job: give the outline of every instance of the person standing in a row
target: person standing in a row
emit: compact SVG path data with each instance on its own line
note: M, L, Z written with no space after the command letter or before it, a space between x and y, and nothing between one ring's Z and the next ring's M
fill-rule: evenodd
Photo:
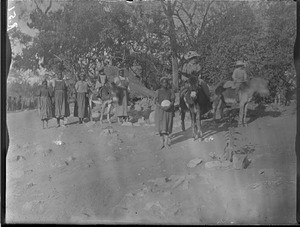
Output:
M161 88L156 91L156 95L155 100L156 106L155 117L156 129L157 129L162 141L161 148L161 149L165 147L170 149L170 136L172 132L173 126L174 109L175 95L173 90L169 88L169 82L167 77L163 77L160 79L161 87Z
M77 114L79 118L79 124L82 124L85 117L88 117L88 84L85 80L85 77L83 73L81 74L80 75L80 80L76 82L75 87L76 92L77 96L76 100L77 104L77 112L76 116Z
M118 76L114 79L115 84L119 87L122 88L123 91L119 100L116 106L116 115L118 118L118 122L121 123L128 120L128 97L129 81L128 77L125 76L125 74L124 69L120 69L119 72ZM122 118L122 122L121 120Z
M59 68L59 72L57 76L57 79L54 80L54 90L55 110L55 116L57 120L57 127L60 127L60 120L65 120L65 117L67 117L70 115L69 106L67 102L67 87L65 81L63 80L62 71L63 71L62 66ZM65 127L65 124L61 125Z
M12 100L11 96L9 96L7 102L7 111L11 111L12 109Z
M37 96L39 97L39 104L40 114L43 130L44 128L44 123L46 120L47 126L48 129L48 120L52 118L53 117L52 100L52 95L53 97L51 90L47 85L47 80L44 80L42 83L42 87L38 92Z

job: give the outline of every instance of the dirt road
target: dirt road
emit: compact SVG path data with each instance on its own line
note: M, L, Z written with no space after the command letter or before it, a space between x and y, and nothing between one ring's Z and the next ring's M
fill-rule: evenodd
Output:
M16 113L9 113L7 118L11 142L7 159L7 204L6 215L8 223L131 223L206 224L295 223L296 189L295 177L296 163L294 148L296 125L295 104L279 111L275 117L269 111L264 116L255 117L247 128L235 128L233 134L233 142L237 149L247 154L251 164L245 169L235 170L230 162L224 165L217 162L212 153L223 152L225 144L225 129L208 121L203 124L207 139L201 142L192 140L190 129L183 133L179 126L179 116L175 118L174 136L172 140L172 149L159 150L159 139L151 125L137 126L120 126L116 124L77 124L77 119L70 117L67 128L55 128L55 120L50 120L49 129L42 130L37 111L27 111ZM189 161L197 158L200 163L193 167L188 166ZM186 121L188 128L191 122Z

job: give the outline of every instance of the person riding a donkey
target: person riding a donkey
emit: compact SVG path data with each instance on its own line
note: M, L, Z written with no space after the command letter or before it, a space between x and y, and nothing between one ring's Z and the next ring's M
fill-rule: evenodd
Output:
M102 87L106 85L104 84L107 84L108 81L107 76L104 71L104 68L103 68L99 70L99 74L98 79L96 82L95 88L97 91L98 93Z
M238 90L240 86L242 83L247 81L248 79L247 74L245 70L245 63L243 61L239 60L236 63L236 68L233 73L232 76L233 81L229 81L225 83L223 87L226 88L232 87L230 88L237 90Z

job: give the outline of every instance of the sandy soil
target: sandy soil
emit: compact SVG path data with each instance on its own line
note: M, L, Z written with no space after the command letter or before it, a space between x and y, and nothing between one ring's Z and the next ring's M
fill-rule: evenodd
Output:
M215 124L209 121L202 123L207 140L201 141L192 141L190 129L181 133L178 112L176 115L171 149L159 150L159 139L152 125L136 126L120 126L116 124L77 124L77 119L70 117L66 128L56 128L55 119L49 122L50 128L43 130L36 110L8 114L7 118L11 142L7 159L7 176L6 191L7 195L6 222L11 223L120 223L215 224L231 224L296 223L295 215L296 199L296 158L294 148L296 128L296 108L294 103L289 107L260 111L249 111L250 122L247 128L233 128L233 142L237 150L247 153L250 164L246 169L235 170L231 163L209 168L208 163L213 162L212 153L219 154L223 152L225 145L225 134L228 124ZM203 161L193 168L188 167L189 161L199 157ZM188 119L185 127L191 126ZM62 141L60 146L53 141Z

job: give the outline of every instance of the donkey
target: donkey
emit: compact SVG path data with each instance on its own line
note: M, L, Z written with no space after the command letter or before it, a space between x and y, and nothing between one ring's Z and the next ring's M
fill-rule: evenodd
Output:
M260 78L257 77L245 82L242 82L237 91L238 95L239 107L239 116L238 127L243 126L247 126L246 119L248 104L252 99L254 94L257 93L264 97L269 95L268 82L267 80ZM220 111L221 119L223 116L223 111L224 105L221 104L224 103L228 103L228 101L226 101L233 97L230 97L230 92L235 94L235 91L231 88L224 88L223 86L225 82L222 82L217 86L215 90L215 95L216 97L213 102L214 121L216 118L216 113L218 109ZM230 101L232 104L237 103L237 100L234 98Z
M111 123L109 114L111 109L112 104L118 102L121 100L122 90L122 88L118 87L114 82L110 83L111 82L106 82L103 87L100 88L99 91L97 91L93 90L89 100L90 100L90 105L91 107L93 103L101 103L101 110L100 119L100 123L104 123L103 122L104 111L106 107L108 108L107 111L107 120L110 124ZM95 101L95 98L98 98L98 101Z
M201 117L210 110L211 110L211 104L209 98L205 94L202 88L198 86L198 81L196 77L191 77L188 81L188 86L181 91L179 95L179 102L181 118L181 123L182 131L185 131L185 122L184 124L185 116L186 112L189 111L191 117L192 131L194 139L195 140L199 139L200 136L201 140L203 135L201 128Z

